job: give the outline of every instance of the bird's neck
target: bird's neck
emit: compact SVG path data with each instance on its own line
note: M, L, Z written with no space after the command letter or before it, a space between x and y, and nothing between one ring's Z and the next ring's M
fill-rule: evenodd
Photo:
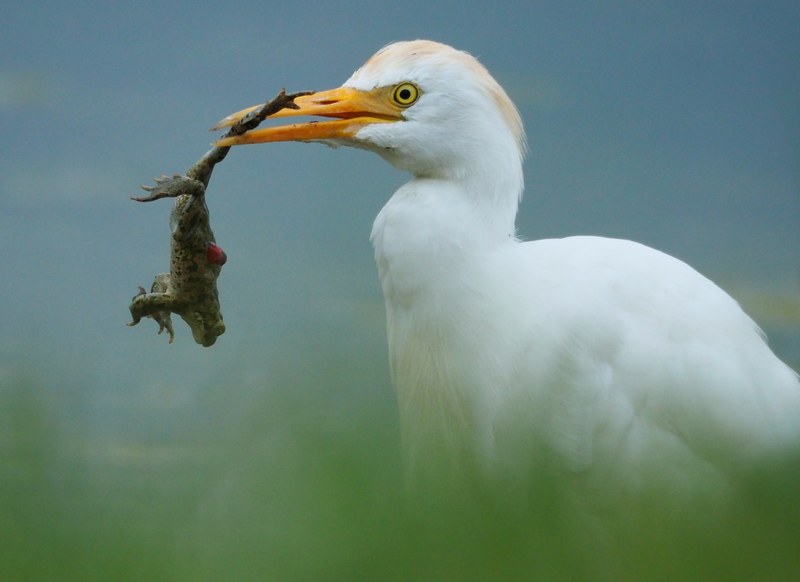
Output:
M476 258L498 246L515 243L515 219L523 183L522 167L520 157L505 150L491 150L462 158L470 162L446 165L443 170L433 173L421 173L395 193L379 214L373 226L372 237L387 304L404 303L412 300L411 295L422 296L449 292L448 286L466 273L470 264L476 264Z
M449 214L456 218L469 221L469 237L505 238L513 237L515 230L515 221L523 187L522 160L516 143L509 137L503 147L484 148L479 142L470 145L473 151L441 165L429 172L420 173L408 186L423 194L419 211L421 215L427 210ZM459 232L453 232L440 223L442 228L438 231L441 238L457 236ZM439 209L428 205L431 199L441 199L447 206Z
M481 407L481 395L473 386L482 379L463 377L465 358L481 357L472 342L481 324L470 299L493 292L484 284L493 279L481 270L492 263L491 257L498 248L515 244L514 221L521 184L521 169L494 175L479 168L460 179L456 176L448 178L417 177L397 191L375 220L372 237L386 304L390 359L401 412L405 445L410 455L424 443L436 443L445 456L461 457L464 442L482 434L482 428L475 425L474 411Z

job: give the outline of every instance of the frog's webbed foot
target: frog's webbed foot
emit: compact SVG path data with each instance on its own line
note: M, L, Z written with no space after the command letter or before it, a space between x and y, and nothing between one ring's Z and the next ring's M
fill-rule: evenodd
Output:
M180 174L176 174L171 177L164 175L155 179L155 186L140 186L149 194L140 197L132 196L130 199L141 202L147 202L157 200L163 198L174 198L184 194L195 196L202 196L205 191L205 185L200 181Z
M279 95L274 99L247 114L238 121L232 128L226 136L231 135L240 135L255 128L268 117L283 109L292 109L296 110L300 107L293 102L298 97L308 95L314 93L311 91L303 91L291 94L287 94L283 88Z

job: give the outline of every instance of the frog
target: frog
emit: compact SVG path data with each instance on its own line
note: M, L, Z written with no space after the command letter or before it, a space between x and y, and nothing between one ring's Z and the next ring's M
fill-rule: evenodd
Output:
M158 333L167 332L171 344L175 338L171 318L172 312L180 315L191 329L195 342L206 347L212 346L225 329L220 307L216 281L228 257L217 244L211 229L205 195L214 167L227 156L231 146L214 146L183 175L157 177L155 186L142 186L150 194L131 198L142 203L168 197L175 198L171 212L171 249L170 272L157 274L148 293L142 286L132 300L130 311L134 321L127 324L134 327L144 316L154 319L159 325ZM298 109L293 99L313 92L305 91L289 94L282 89L275 98L252 110L231 126L225 137L241 135L257 126L268 117L285 108Z
M221 312L217 287L217 282L222 266L227 262L227 255L216 243L210 224L208 208L205 201L205 184L201 181L185 175L177 174L171 177L163 176L155 180L155 186L143 186L149 195L132 198L143 203L167 197L175 198L170 216L171 239L170 272L157 274L148 293L140 286L139 291L132 299L130 311L133 320L127 325L135 327L144 316L154 319L159 325L158 333L167 332L170 344L174 339L174 331L170 317L172 313L178 314L189 325L195 342L205 347L211 347L226 330Z

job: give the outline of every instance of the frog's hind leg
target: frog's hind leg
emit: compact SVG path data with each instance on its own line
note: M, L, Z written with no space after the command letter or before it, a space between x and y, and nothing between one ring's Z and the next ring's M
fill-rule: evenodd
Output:
M155 179L155 186L141 186L142 189L148 192L146 196L131 197L134 201L147 202L157 200L163 198L174 198L184 194L192 196L202 196L205 191L205 185L200 181L180 174L176 174L171 177L164 175Z

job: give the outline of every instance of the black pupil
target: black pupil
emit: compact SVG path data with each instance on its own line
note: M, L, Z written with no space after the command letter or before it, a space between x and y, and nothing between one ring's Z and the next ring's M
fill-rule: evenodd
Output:
M399 92L399 96L401 100L406 101L404 100L409 100L411 97L411 91L408 89L403 89Z

